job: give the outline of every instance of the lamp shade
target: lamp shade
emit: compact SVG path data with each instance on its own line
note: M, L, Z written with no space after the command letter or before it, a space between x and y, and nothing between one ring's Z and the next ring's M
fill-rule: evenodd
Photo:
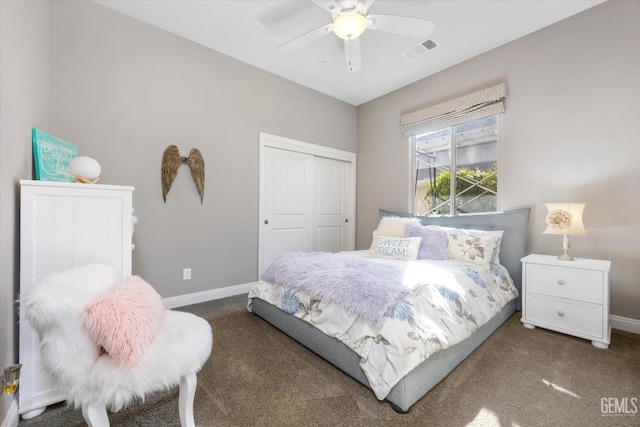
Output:
M547 228L544 231L545 234L570 235L583 235L587 234L583 223L582 216L586 203L547 203L546 206L548 210L546 217Z
M333 22L332 30L339 37L346 40L354 39L360 36L364 32L367 27L367 21L365 17L356 12L350 12L338 16Z

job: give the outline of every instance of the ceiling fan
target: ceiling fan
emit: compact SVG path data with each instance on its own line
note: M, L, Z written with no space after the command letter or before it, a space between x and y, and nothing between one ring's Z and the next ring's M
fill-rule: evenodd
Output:
M435 22L419 18L391 15L383 15L369 14L369 9L376 0L310 0L315 4L328 11L331 15L332 22L297 37L281 45L276 49L282 52L289 52L332 32L344 40L344 45L347 68L348 72L355 72L361 69L361 57L359 36L367 29L383 32L408 36L425 38L429 36L435 27Z

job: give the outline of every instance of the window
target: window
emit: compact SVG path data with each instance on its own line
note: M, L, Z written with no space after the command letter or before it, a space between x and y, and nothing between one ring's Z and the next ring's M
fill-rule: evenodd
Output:
M445 214L497 211L498 159L498 150L502 115L498 114L434 131L413 136L415 173L414 190L415 195L413 212L417 214Z
M502 83L485 89L401 115L400 119L402 134L412 142L413 173L413 212L417 214L450 214L498 211L498 156L500 144L503 114L505 110L506 84Z

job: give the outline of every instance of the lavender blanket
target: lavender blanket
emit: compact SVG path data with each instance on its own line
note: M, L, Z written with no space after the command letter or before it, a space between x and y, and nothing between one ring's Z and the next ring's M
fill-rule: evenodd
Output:
M314 298L339 304L355 315L377 324L381 323L385 315L409 289L403 282L404 270L404 263L392 264L372 258L353 257L325 252L311 252L305 253L297 252L281 255L263 274L261 280L290 288L302 290Z

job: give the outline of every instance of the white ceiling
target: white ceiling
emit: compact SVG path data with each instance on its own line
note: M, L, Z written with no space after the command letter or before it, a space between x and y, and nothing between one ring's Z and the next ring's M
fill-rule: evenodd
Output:
M362 68L356 73L347 73L342 40L331 33L299 49L286 53L275 50L278 46L300 35L331 22L330 13L308 0L198 0L93 0L102 5L181 36L242 61L356 106L566 18L605 1L603 0L453 0L425 1L377 0L370 8L370 13L408 16L427 19L437 22L433 33L428 37L438 44L437 48L411 62L404 58L401 53L426 40L368 30L361 36Z

